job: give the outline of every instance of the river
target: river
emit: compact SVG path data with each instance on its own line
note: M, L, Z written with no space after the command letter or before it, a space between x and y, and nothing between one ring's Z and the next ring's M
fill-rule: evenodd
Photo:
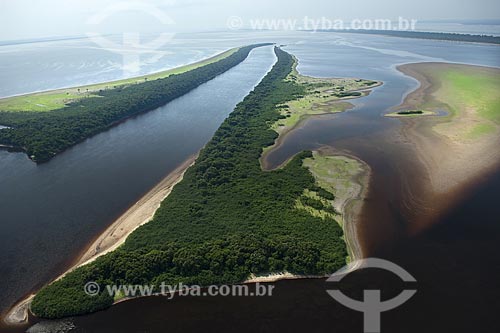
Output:
M0 198L2 221L0 233L2 287L2 304L8 304L49 280L66 267L74 257L94 236L185 158L199 150L238 101L242 99L270 67L274 59L269 48L254 51L249 59L234 69L164 107L133 119L94 137L60 155L47 164L37 166L29 161L25 155L0 151ZM416 214L402 207L402 189L399 174L404 170L415 170L415 178L406 187L418 192L418 168L412 168L415 158L407 148L394 142L400 126L399 120L381 117L388 109L399 104L406 94L417 87L417 82L395 70L396 65L409 62L430 61L458 62L500 67L498 46L345 34L315 33L263 33L217 34L226 47L260 41L272 41L285 44L285 49L299 58L299 72L307 75L325 77L358 77L384 81L384 85L375 89L369 97L353 101L356 107L345 113L311 118L290 134L280 147L268 156L270 165L278 165L298 151L328 145L348 151L361 158L371 166L374 176L371 186L370 199L363 212L365 220L372 220L372 224L365 224L360 238L365 254L379 254L385 257L395 258L393 249L413 245L417 248L426 242L408 240L405 234L406 224ZM326 326L332 324L332 320L323 317L334 311L342 316L346 313L334 306L327 309L321 306L326 299L310 297L324 291L323 282L312 281L284 282L278 285L284 296L271 302L259 301L251 302L215 300L182 300L168 303L155 298L124 303L105 312L73 320L81 330L121 331L117 318L131 318L137 311L151 322L143 328L153 330L162 329L167 318L175 327L195 330L204 325L204 313L221 316L213 327L228 327L238 324L236 313L245 313L238 327L251 329L251 318L259 318L259 324L273 323L285 327L302 327L296 320L304 318L304 327L311 326L315 319ZM419 262L412 251L409 256L398 261L410 266ZM289 317L283 303L300 304ZM432 253L424 248L421 255L432 259ZM488 198L497 188L479 194ZM123 327L133 328L131 321L123 320ZM453 275L453 266L444 275ZM452 260L451 253L442 260ZM424 276L425 281L433 281L429 276ZM399 245L402 240L407 240L408 244ZM480 210L482 206L477 204L474 209ZM351 321L350 314L344 320Z
M269 70L276 59L271 47L265 47L253 51L243 63L163 107L131 119L72 148L45 164L37 165L31 162L24 153L11 153L0 149L0 212L2 222L0 226L0 287L1 293L0 308L4 309L27 293L50 281L67 267L91 240L164 177L190 156L198 152L212 136L215 131L239 101L243 99Z

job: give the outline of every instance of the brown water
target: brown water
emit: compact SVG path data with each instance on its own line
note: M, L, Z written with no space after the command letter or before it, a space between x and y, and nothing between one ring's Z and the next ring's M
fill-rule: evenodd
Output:
M364 46L376 39L375 47L380 47L385 53L375 55L369 51L339 44L331 44L325 39L311 45L291 45L287 49L299 57L301 64L299 68L304 74L316 76L354 76L384 81L384 86L376 89L371 96L355 101L356 109L340 114L311 118L299 129L290 134L280 147L270 155L268 160L270 167L278 165L297 152L327 145L359 157L370 165L373 175L369 193L360 218L359 236L365 255L375 255L390 259L400 264L417 278L419 291L416 297L404 306L383 316L390 325L387 332L444 332L467 328L469 323L491 326L491 308L487 307L488 302L494 304L495 297L486 295L488 290L495 296L500 295L492 279L499 270L486 254L495 251L499 231L492 222L499 216L498 206L492 202L494 195L500 193L500 182L498 174L483 184L473 184L468 193L469 197L446 216L442 216L439 224L417 237L407 237L407 231L426 213L427 205L417 200L423 192L422 183L426 176L411 148L399 140L399 120L380 117L387 109L400 103L405 93L416 87L416 83L391 69L395 63L424 60L418 55L388 55L386 48L405 49L457 61L499 65L498 58L490 58L498 50L487 47L424 41L411 41L372 37L361 37L366 40ZM259 299L199 298L188 298L169 301L159 298L147 298L123 303L97 314L70 319L80 332L96 332L218 331L267 331L271 330L361 332L361 315L338 305L326 294L324 282L317 280L279 282L276 297ZM387 298L400 286L394 279L376 272L359 272L342 287L357 294L370 283L374 287L385 286ZM476 287L480 289L477 295L472 292Z
M368 164L372 170L368 194L364 202L361 214L354 222L357 226L359 242L364 255L368 256L385 246L389 246L396 240L405 235L409 224L418 222L424 216L428 203L423 202L425 182L427 176L422 164L415 155L412 146L401 141L399 132L400 124L392 119L380 116L376 107L365 104L347 113L314 117L307 120L283 139L281 144L268 154L265 163L268 168L274 168L283 163L286 159L302 150L310 150L325 146L356 156Z
M500 288L497 279L500 273L500 264L494 258L499 255L500 227L498 220L500 209L496 198L500 190L500 172L496 172L470 187L467 196L451 210L444 214L440 222L417 237L400 239L390 251L382 251L375 255L392 260L406 269L419 281L407 287L417 287L418 292L412 299L399 308L382 314L382 332L407 333L436 332L498 332L497 310L500 305ZM261 332L276 331L299 332L336 332L345 333L362 332L362 314L345 308L326 295L325 290L339 288L352 297L360 299L361 289L382 288L383 298L392 298L406 286L399 280L378 270L363 270L350 275L338 286L326 283L322 280L278 281L273 297L181 297L170 300L160 297L145 298L122 303L100 313L69 319L77 328L74 332L196 332L201 330L211 332Z
M500 189L500 171L479 179L468 187L467 195L448 212L443 212L440 222L416 237L403 237L392 243L391 249L385 249L372 254L390 260L402 266L416 278L417 283L407 284L384 271L368 269L352 273L339 284L326 283L321 279L312 279L276 282L273 297L179 297L169 300L164 297L149 297L121 303L107 310L95 314L67 319L70 324L77 326L73 332L190 332L263 332L276 331L299 332L331 332L350 333L363 331L361 313L345 308L329 297L326 290L339 288L350 297L362 299L362 289L381 289L383 299L390 299L406 288L417 288L417 294L401 307L382 314L382 332L400 333L443 332L498 332L497 310L500 305L500 287L497 280L500 273L500 265L497 259L500 239L500 205L496 204ZM16 332L21 328L4 331ZM48 325L42 321L41 327Z

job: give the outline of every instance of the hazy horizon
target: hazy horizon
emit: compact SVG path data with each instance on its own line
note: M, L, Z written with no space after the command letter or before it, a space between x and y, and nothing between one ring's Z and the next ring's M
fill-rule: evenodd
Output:
M444 0L440 1L425 0L410 3L393 0L370 1L366 0L340 1L311 0L306 2L297 0L271 2L266 0L242 1L207 0L193 0L173 1L152 0L148 1L78 0L73 1L55 0L44 1L24 0L14 1L0 0L0 19L1 25L0 40L29 39L84 35L90 31L97 31L103 34L109 34L133 31L143 33L167 30L178 33L183 32L196 32L228 30L227 23L229 18L236 17L245 22L262 19L277 19L300 20L306 17L318 20L325 17L331 20L378 19L396 20L400 17L417 20L422 23L441 20L445 22L473 20L499 20L500 4L497 0L465 1ZM151 14L133 7L151 8L159 17L151 18ZM97 18L100 24L90 23Z

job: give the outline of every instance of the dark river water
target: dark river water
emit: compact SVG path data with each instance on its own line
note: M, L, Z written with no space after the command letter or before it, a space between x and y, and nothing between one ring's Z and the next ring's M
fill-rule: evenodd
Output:
M354 154L369 164L373 172L370 193L361 217L366 222L359 234L364 254L388 258L400 264L417 277L419 292L412 303L384 315L391 324L383 328L393 332L443 332L466 328L464 315L468 312L472 322L491 326L485 304L495 299L486 295L486 289L498 296L498 290L487 271L499 274L498 265L484 255L485 251L495 251L499 231L492 222L499 213L499 206L492 203L493 194L499 194L500 182L498 174L471 185L469 195L457 208L442 216L439 224L419 236L408 238L405 231L419 211L403 205L408 190L420 193L418 178L425 176L416 165L416 158L404 144L398 143L400 121L381 117L387 110L401 102L406 94L417 87L417 82L395 71L396 64L425 61L449 61L500 67L499 47L495 46L357 35L313 34L277 35L264 33L248 35L244 43L272 40L286 45L284 49L299 57L299 71L307 75L325 77L358 77L384 81L384 86L375 89L369 97L353 101L356 107L345 113L311 118L289 136L268 158L269 166L276 166L299 151L328 145ZM223 75L164 107L126 122L79 145L41 166L34 165L22 154L13 154L0 151L0 251L2 305L6 306L33 289L48 281L61 271L88 242L164 176L205 143L238 101L242 99L270 67L274 59L270 48L255 50L247 61ZM322 280L278 282L273 298L180 298L169 301L163 298L146 298L123 303L97 314L69 319L80 332L143 332L172 331L268 331L272 330L362 332L362 315L338 305L325 293L326 287ZM401 285L390 276L362 270L341 287L359 295L361 286L387 286L386 297L399 293ZM470 305L460 306L465 301L480 305L472 312ZM414 171L411 178L401 176L406 169ZM219 34L218 38L231 39L232 35ZM474 287L481 287L476 296L471 292Z
M57 276L94 237L163 178L191 155L199 151L239 101L250 92L276 61L271 47L253 50L250 57L241 64L222 75L163 107L129 120L74 147L45 164L37 165L31 162L25 154L0 150L0 262L0 308L5 308L27 293Z

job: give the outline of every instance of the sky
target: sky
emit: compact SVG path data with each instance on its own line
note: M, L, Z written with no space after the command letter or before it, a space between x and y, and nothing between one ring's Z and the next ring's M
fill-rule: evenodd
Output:
M246 27L252 19L301 19L305 16L316 19L324 17L332 20L373 19L389 19L394 20L400 17L419 20L458 19L500 19L500 0L424 0L412 1L390 0L244 0L149 0L141 1L95 0L0 0L0 40L7 40L84 35L89 32L110 33L137 32L143 33L169 30L173 32L196 31L210 31L227 29L228 21L237 17L237 24L241 20Z

